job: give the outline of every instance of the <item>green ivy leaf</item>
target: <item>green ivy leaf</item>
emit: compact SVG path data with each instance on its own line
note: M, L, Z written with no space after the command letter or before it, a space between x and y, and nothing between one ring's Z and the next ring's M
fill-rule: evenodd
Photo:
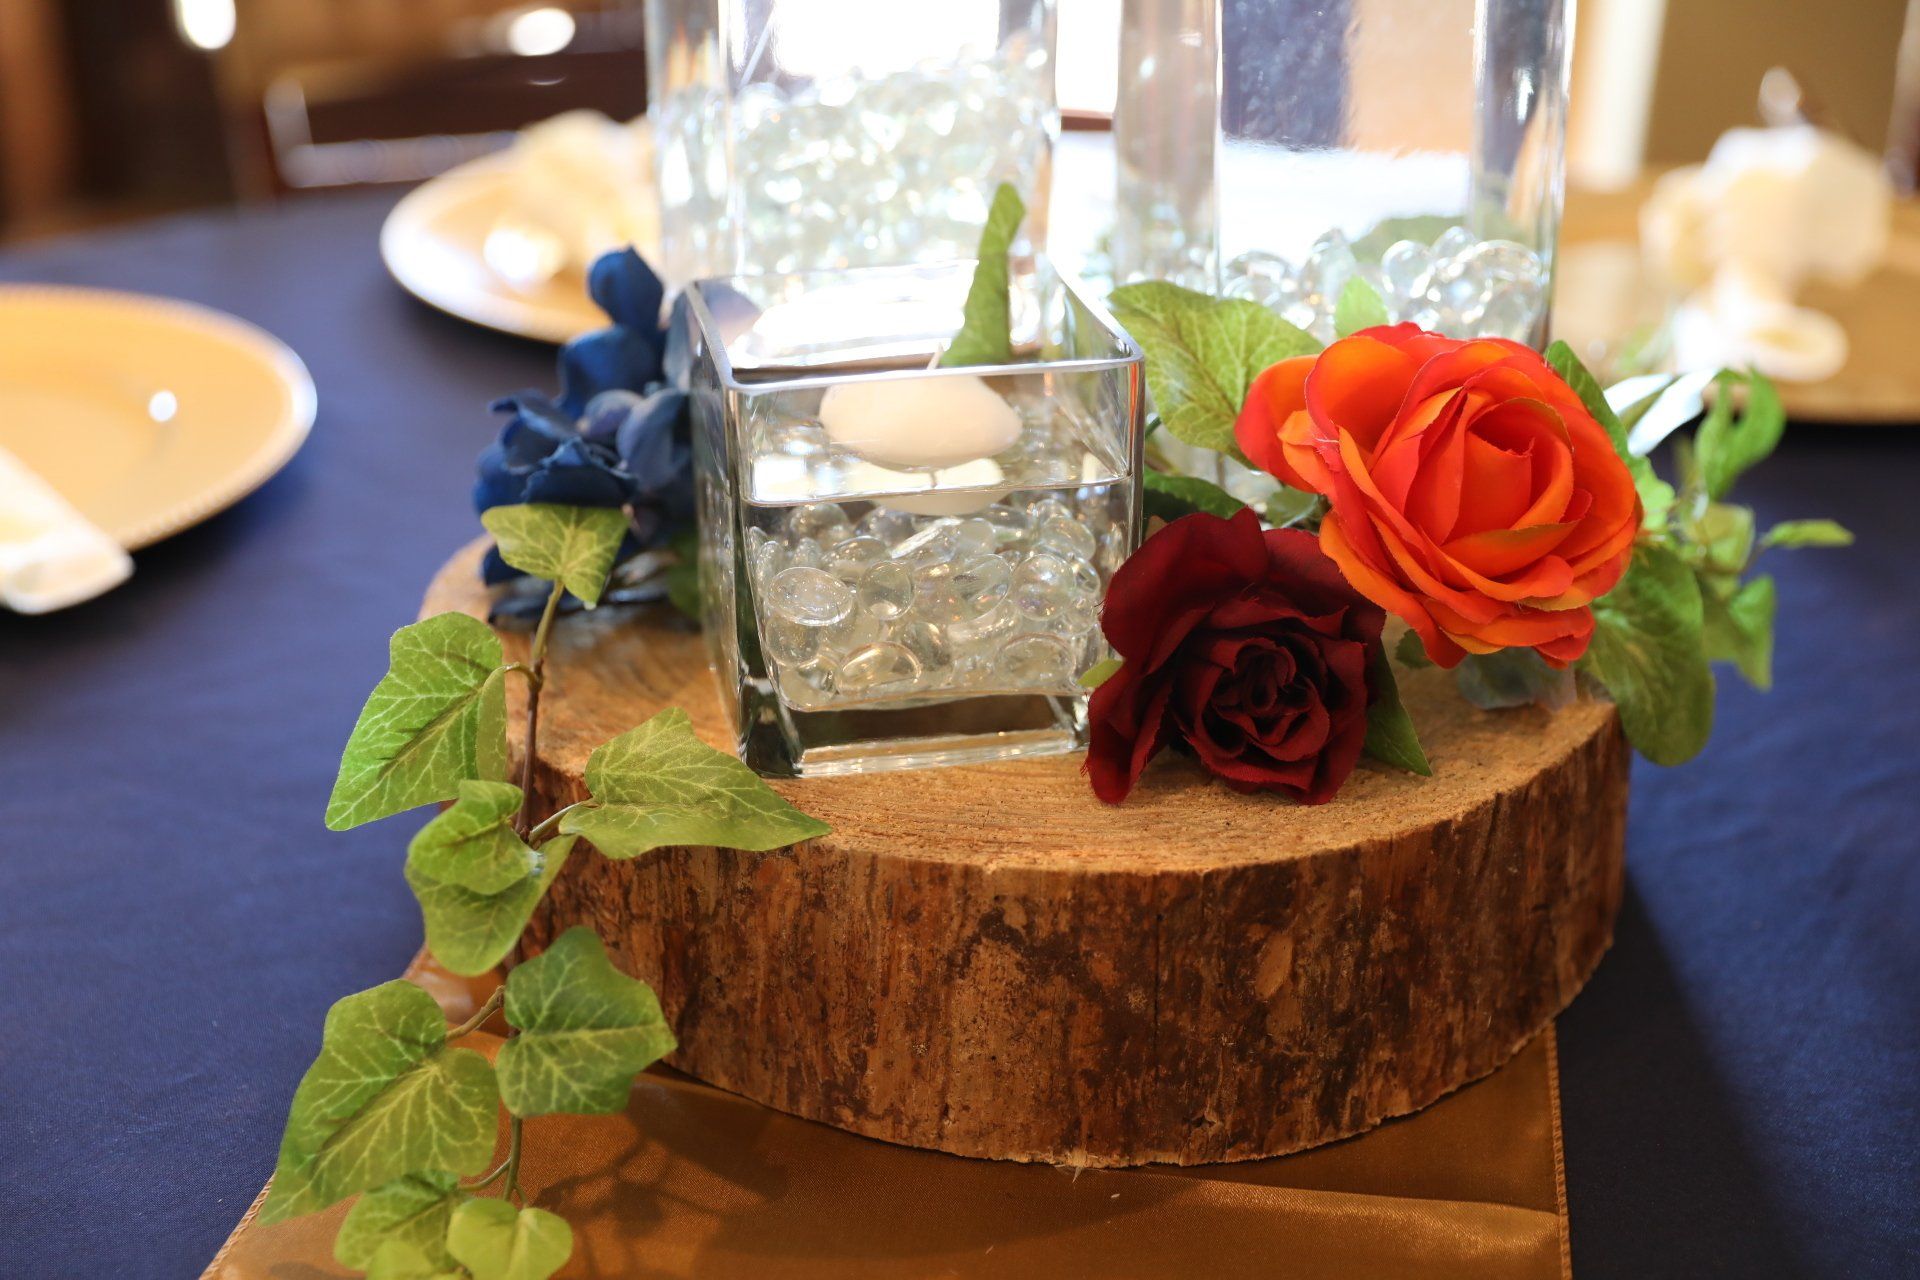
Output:
M409 844L407 865L425 876L481 894L495 894L524 879L535 868L535 855L511 826L522 805L522 790L512 783L473 781L460 782L455 802L421 829Z
M1369 707L1367 733L1363 749L1366 754L1386 765L1422 776L1431 776L1432 770L1417 735L1415 727L1400 698L1391 663L1382 647L1372 658L1370 665L1376 695Z
M1279 318L1265 306L1247 299L1219 299L1164 282L1146 282L1117 288L1108 299L1116 318L1145 350L1147 383L1166 428L1184 442L1237 456L1232 428L1254 377L1282 359L1317 352L1321 345L1305 332Z
M1334 320L1336 333L1342 338L1364 329L1389 324L1389 314L1384 300L1376 289L1360 276L1352 276L1337 299Z
M1144 483L1143 511L1145 516L1169 521L1200 511L1226 518L1245 508L1245 504L1217 485L1201 478L1146 470L1143 477Z
M1627 466L1643 506L1643 527L1653 529L1665 527L1675 500L1675 492L1671 485L1660 479L1647 458L1634 454L1629 447L1626 428L1608 402L1598 383L1566 342L1558 339L1546 350L1545 359L1577 395L1588 410L1608 433L1616 453Z
M1774 626L1777 604L1776 587L1771 577L1759 576L1743 584L1726 597L1702 582L1705 651L1708 659L1734 662L1745 679L1762 692L1771 688Z
M468 1273L452 1262L442 1265L409 1241L391 1240L380 1245L367 1266L365 1280L469 1280Z
M1426 651L1423 642L1417 632L1409 630L1402 634L1395 648L1395 657L1400 664L1411 670L1426 668L1434 665Z
M481 513L481 522L494 537L501 557L511 567L560 585L591 608L598 603L630 525L624 509L547 504L518 504L493 507Z
M389 670L371 693L348 740L327 809L326 826L340 831L418 806L454 798L461 781L502 779L506 766L503 654L499 639L484 622L462 613L445 613L400 629L391 639Z
M446 1242L453 1255L470 1270L473 1280L546 1280L564 1265L573 1251L573 1236L568 1223L559 1216L537 1208L516 1209L510 1204L498 1199L474 1199L454 1214Z
M1578 665L1607 690L1618 707L1628 739L1648 760L1665 765L1679 764L1699 753L1710 735L1714 708L1714 680L1704 648L1704 609L1700 588L1689 565L1665 546L1644 544L1636 548L1628 570L1618 586L1593 606L1596 625L1590 648Z
M586 837L608 858L631 858L665 845L703 845L753 851L773 849L829 833L831 828L794 808L737 758L699 742L684 711L669 707L640 726L602 745L589 756L584 778L595 803L572 811L562 821L562 831Z
M363 1271L369 1268L383 1243L399 1240L417 1249L426 1263L449 1271L457 1264L445 1246L448 1224L455 1210L469 1198L452 1173L418 1173L407 1175L365 1194L357 1201L340 1226L333 1248L334 1258L343 1265Z
M1740 475L1773 453L1783 434L1786 421L1784 409L1772 383L1762 375L1726 371L1716 379L1714 401L1695 435L1694 448L1703 488L1711 500L1724 498ZM1745 406L1736 414L1734 389L1743 383L1746 387Z
M404 874L421 908L428 950L446 969L461 976L475 976L488 972L508 954L522 933L534 909L563 866L577 838L565 834L545 843L523 877L495 893L481 893L452 882L440 881L422 870L410 854Z
M626 1107L633 1077L677 1045L653 991L645 984L620 973L607 958L598 936L585 926L567 929L543 954L514 968L507 979L504 1010L507 1021L521 1032L502 1045L497 1064L502 1099L513 1114L523 1117L554 1113L593 1114L620 1112Z
M1825 519L1806 519L1781 522L1769 529L1760 541L1760 548L1844 547L1852 545L1855 539L1852 532L1834 521Z
M1455 669L1456 686L1465 700L1484 711L1537 705L1553 708L1567 705L1577 693L1573 671L1552 669L1535 651L1528 649L1504 649L1491 654L1467 656Z
M495 1146L497 1097L492 1066L477 1052L448 1046L442 1011L429 993L409 982L398 980L338 1000L326 1017L321 1051L296 1089L262 1222L270 1223L325 1208L354 1193L378 1187L412 1172L474 1173L483 1169Z
M1079 677L1078 682L1081 687L1091 690L1097 688L1113 676L1122 666L1123 660L1117 657L1108 657L1095 664Z
M980 240L975 269L964 306L962 327L940 358L940 367L1005 364L1012 361L1009 255L1026 209L1012 185L1003 182L997 187Z

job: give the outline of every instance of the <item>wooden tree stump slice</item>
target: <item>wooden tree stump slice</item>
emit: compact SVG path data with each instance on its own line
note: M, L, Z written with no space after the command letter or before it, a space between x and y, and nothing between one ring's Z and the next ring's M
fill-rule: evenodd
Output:
M1091 1165L1188 1164L1273 1156L1347 1136L1421 1107L1500 1066L1570 1001L1608 944L1622 889L1628 751L1609 704L1485 713L1464 704L1440 671L1410 674L1401 685L1435 768L1429 780L1363 765L1334 802L1311 808L1227 790L1184 760L1163 755L1125 806L1105 807L1090 795L1076 757L773 784L790 800L834 827L831 836L765 855L687 846L624 863L576 853L528 931L534 950L573 924L594 927L622 968L654 985L680 1039L673 1066L773 1107L876 1138L979 1157ZM532 779L539 814L585 797L582 774L590 750L666 706L684 707L704 741L729 745L700 636L664 613L573 617L556 629ZM443 568L424 607L485 615L474 545Z

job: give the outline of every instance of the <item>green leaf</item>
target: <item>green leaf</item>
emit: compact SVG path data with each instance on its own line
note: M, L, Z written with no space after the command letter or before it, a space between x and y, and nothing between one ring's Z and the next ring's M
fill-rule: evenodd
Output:
M459 884L438 880L418 867L410 854L404 874L421 908L428 950L446 968L457 975L474 976L488 972L509 953L526 926L533 910L563 866L577 837L564 835L544 843L524 876L496 893L480 893Z
M1615 589L1593 605L1596 625L1590 648L1578 666L1607 689L1617 706L1629 741L1649 760L1662 765L1680 764L1700 752L1710 735L1714 708L1714 680L1704 648L1704 606L1693 570L1675 553L1662 545L1637 546L1627 573Z
M1328 507L1326 499L1320 495L1283 485L1266 503L1264 512L1267 523L1276 528L1300 528L1316 532Z
M1643 506L1643 527L1651 529L1665 527L1675 499L1674 487L1659 478L1648 459L1631 452L1625 427L1606 399L1598 383L1564 340L1556 340L1545 352L1546 362L1566 381L1592 415L1608 433L1616 453L1627 466Z
M391 1239L379 1246L367 1267L365 1280L468 1280L468 1274L452 1262L441 1265L411 1242Z
M1769 529L1760 541L1760 548L1844 547L1852 545L1855 540L1852 532L1834 521L1825 519L1806 519L1781 522Z
M702 599L699 575L699 552L697 530L687 530L671 539L670 548L679 559L666 571L666 588L669 601L677 610L697 624L702 621Z
M1422 776L1431 776L1431 767L1425 755L1412 722L1401 701L1391 663L1382 647L1371 660L1371 673L1376 695L1368 710L1368 728L1363 750L1366 754L1387 765Z
M1212 482L1196 477L1146 470L1144 474L1143 515L1169 521L1200 511L1226 518L1245 508L1245 504Z
M1424 644L1417 632L1409 630L1402 634L1395 648L1395 658L1405 667L1415 670L1434 666L1425 649Z
M1755 541L1755 518L1752 509L1738 504L1707 502L1694 519L1685 522L1687 533L1703 554L1706 567L1713 572L1736 575L1744 571L1753 553Z
M455 1214L446 1241L451 1252L471 1273L474 1280L547 1280L566 1263L573 1250L572 1231L564 1218L537 1208L518 1209L501 1199L472 1200Z
M1282 359L1317 352L1320 346L1310 335L1283 320L1261 304L1245 299L1219 299L1164 282L1146 282L1117 288L1108 299L1116 318L1145 350L1147 383L1166 428L1182 441L1234 455L1233 426L1254 377Z
M975 270L964 306L962 327L940 358L940 367L1005 364L1012 361L1009 255L1026 209L1012 185L1002 182L996 190L979 245Z
M1354 275L1348 281L1337 300L1334 319L1336 333L1342 338L1361 330L1390 323L1386 303L1377 290L1363 278Z
M1709 499L1723 499L1740 475L1770 455L1777 446L1785 429L1785 412L1774 386L1763 375L1724 372L1716 379L1714 401L1695 435L1695 451L1703 487ZM1746 388L1745 405L1736 414L1734 389L1743 383Z
M1704 644L1708 659L1734 662L1745 679L1762 692L1771 688L1774 626L1777 607L1776 588L1770 576L1760 576L1745 583L1726 598L1703 582Z
M398 980L338 1000L326 1017L321 1051L296 1089L262 1222L270 1223L325 1208L354 1193L378 1187L410 1173L443 1172L462 1175L480 1172L495 1146L497 1097L492 1066L477 1052L448 1046L442 1011L429 993L409 982Z
M348 740L327 809L326 826L340 831L418 806L454 798L462 780L500 780L506 768L503 654L499 639L485 623L464 613L445 613L400 629L391 639L389 670L371 693Z
M521 1032L504 1043L496 1060L502 1099L513 1114L524 1117L555 1113L600 1114L625 1110L633 1077L677 1045L653 991L645 984L620 973L607 958L598 936L589 928L568 929L543 954L514 968L507 979L504 1010L507 1021Z
M1117 657L1108 657L1095 664L1079 677L1078 682L1081 686L1090 690L1097 688L1113 676L1123 664L1123 660Z
M519 504L493 507L481 513L481 523L494 535L501 558L514 568L562 586L590 607L597 605L630 525L623 509L544 504Z
M455 1210L469 1198L452 1173L415 1173L400 1178L363 1195L349 1211L336 1236L333 1248L334 1258L342 1264L360 1271L369 1268L383 1243L399 1240L417 1249L426 1263L450 1271L456 1263L445 1247L448 1224Z
M595 803L572 811L562 821L562 831L586 837L607 857L631 858L665 845L703 845L753 851L773 849L829 833L831 828L794 808L737 758L699 742L684 711L670 707L640 726L596 749L588 759L585 778Z
M1481 710L1495 710L1534 705L1556 708L1568 704L1578 692L1572 670L1557 670L1549 666L1535 651L1528 649L1506 649L1483 655L1468 655L1455 669L1456 686L1464 699Z
M524 879L535 867L535 855L511 826L524 800L520 787L504 782L465 781L459 784L456 801L421 829L409 844L407 865L425 876L481 894L495 894Z

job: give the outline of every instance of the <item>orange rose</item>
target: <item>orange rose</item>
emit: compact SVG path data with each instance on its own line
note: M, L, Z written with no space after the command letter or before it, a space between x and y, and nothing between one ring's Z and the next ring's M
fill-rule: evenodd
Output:
M1284 360L1256 377L1236 422L1236 440L1249 459L1287 484L1327 496L1331 508L1321 529L1322 546L1357 591L1414 627L1434 661L1451 668L1467 654L1529 647L1560 668L1584 654L1593 630L1591 603L1614 587L1626 568L1642 515L1633 481L1605 431L1566 383L1530 348L1501 339L1453 340L1402 324L1360 331L1314 356Z

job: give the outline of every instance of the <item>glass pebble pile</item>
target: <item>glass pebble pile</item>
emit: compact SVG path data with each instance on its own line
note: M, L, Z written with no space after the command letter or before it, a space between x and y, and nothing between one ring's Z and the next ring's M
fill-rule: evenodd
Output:
M1097 622L1107 579L1126 554L1126 532L1118 520L1115 484L1021 492L962 516L923 516L869 503L819 503L762 510L765 520L747 533L747 557L763 653L782 698L797 710L825 710L864 703L989 694L1078 694L1077 677L1106 652Z
M782 85L760 80L740 88L726 114L704 95L679 95L661 104L656 127L672 173L684 173L685 184L726 186L725 177L704 172L714 157L731 155L735 197L667 205L668 239L705 245L711 271L732 271L743 265L723 260L731 241L753 271L776 273L972 256L998 180L1032 183L1031 174L1045 173L1051 126L1050 60L1044 47L1013 41L997 57L957 66L933 65L869 79L842 76Z
M1529 341L1547 304L1549 282L1544 262L1533 250L1512 241L1479 239L1463 227L1453 227L1429 244L1403 239L1387 247L1378 263L1360 262L1345 235L1335 229L1320 237L1298 267L1278 255L1262 251L1243 253L1225 266L1225 293L1261 302L1325 343L1335 338L1335 309L1347 282L1358 276L1380 293L1392 322L1409 321L1453 337L1494 336Z

